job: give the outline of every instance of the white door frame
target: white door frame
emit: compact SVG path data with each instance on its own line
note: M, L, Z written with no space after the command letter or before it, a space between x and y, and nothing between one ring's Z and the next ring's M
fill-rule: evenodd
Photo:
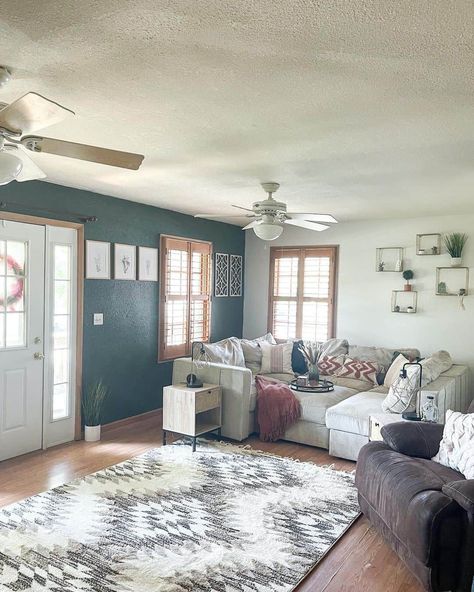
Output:
M82 389L83 345L83 301L84 279L84 225L80 223L46 218L3 211L0 211L0 220L6 220L53 227L71 228L77 230L76 257L76 310L75 321L76 328L75 367L75 420L74 439L78 440L82 439L81 412ZM44 442L44 429L43 431L43 444Z

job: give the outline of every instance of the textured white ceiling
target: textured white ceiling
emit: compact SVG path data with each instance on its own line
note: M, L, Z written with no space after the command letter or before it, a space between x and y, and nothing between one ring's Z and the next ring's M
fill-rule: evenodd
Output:
M15 79L0 91L0 101L8 102L33 89L75 110L78 116L48 129L46 135L143 153L146 161L137 173L46 155L35 155L36 162L46 171L49 181L190 213L222 213L222 219L235 212L230 204L248 205L264 196L257 183L273 179L283 184L277 198L288 201L291 210L331 213L342 220L472 211L474 192L474 6L471 0L128 0L48 0L3 0L0 15L0 61L11 67Z

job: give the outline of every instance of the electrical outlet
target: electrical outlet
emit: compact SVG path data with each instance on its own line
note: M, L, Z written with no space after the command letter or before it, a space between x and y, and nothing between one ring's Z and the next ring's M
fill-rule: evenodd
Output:
M93 316L93 325L103 325L104 323L104 317L103 313L94 313Z

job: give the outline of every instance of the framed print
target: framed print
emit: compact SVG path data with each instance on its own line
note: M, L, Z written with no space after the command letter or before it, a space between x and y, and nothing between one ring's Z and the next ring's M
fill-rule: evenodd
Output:
M86 240L86 279L110 279L110 243L101 241L90 240Z
M136 280L136 247L133 245L115 243L114 248L114 278L121 280Z
M227 297L229 293L228 285L229 269L229 258L228 254L220 253L215 253L215 278L214 293L216 297Z
M242 297L242 256L238 255L234 255L230 254L230 279L229 283L230 295L232 297Z
M159 249L139 246L138 249L138 281L158 281L158 250Z

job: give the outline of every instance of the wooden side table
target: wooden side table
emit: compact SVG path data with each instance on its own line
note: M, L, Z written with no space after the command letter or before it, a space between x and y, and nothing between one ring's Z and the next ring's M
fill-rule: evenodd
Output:
M177 384L164 387L163 392L163 445L166 445L167 432L178 433L192 438L192 451L196 451L196 440L198 436L217 430L219 437L222 423L222 410L221 406L222 396L222 390L219 385L211 384L205 384L200 388L189 388L184 384Z
M392 423L409 421L403 419L401 415L397 414L389 413L379 413L377 414L370 415L369 420L369 441L383 441L383 438L381 434L381 428L385 425Z

